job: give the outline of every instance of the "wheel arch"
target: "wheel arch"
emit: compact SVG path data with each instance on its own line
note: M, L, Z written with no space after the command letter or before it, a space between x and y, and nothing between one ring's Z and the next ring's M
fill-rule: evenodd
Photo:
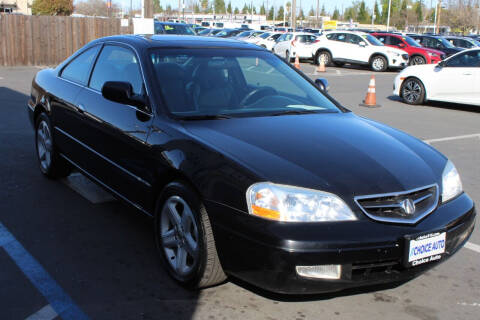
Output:
M325 51L329 53L332 59L333 62L333 56L331 50L327 49L329 48L322 47L320 48L318 48L315 53L314 58L314 62L316 63L318 56L321 52Z
M427 88L424 81L420 78L416 76L411 75L406 77L405 78L400 84L400 97L402 97L402 89L403 85L407 80L411 79L415 79L419 81L420 81L424 88L424 102L428 101L427 94L428 93Z
M377 56L381 56L386 59L387 63L387 67L391 66L389 64L389 60L387 55L383 53L379 52L374 52L376 53L372 53L369 59L368 65L369 64L370 65L375 57Z

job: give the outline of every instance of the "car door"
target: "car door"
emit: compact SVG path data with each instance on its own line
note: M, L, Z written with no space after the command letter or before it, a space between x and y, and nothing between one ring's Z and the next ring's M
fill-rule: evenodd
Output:
M284 56L280 53L284 44L287 34L282 34L276 41L276 42L273 48L275 54L276 53L277 55ZM284 53L284 52L285 51L281 52Z
M368 63L371 53L371 49L368 44L367 41L358 35L347 33L345 41L345 53L344 53L348 60L359 62Z
M346 38L346 34L344 33L330 33L332 34L327 34L326 37L329 41L327 47L330 51L333 59L337 59L342 60L348 59L348 56L346 52L347 45L345 42Z
M52 111L51 116L52 123L54 127L53 133L56 144L63 154L72 159L76 159L82 156L81 146L74 140L83 133L82 126L84 119L84 115L83 110L79 109L77 102L80 91L87 85L90 72L101 46L102 45L96 45L86 49L73 58L67 65L62 68L55 80L55 84L51 93L51 97L44 102L49 105Z
M145 207L151 191L151 180L144 161L148 148L146 143L153 117L150 107L141 108L122 104L105 99L102 95L101 91L105 81L122 81L131 83L134 95L146 95L146 88L139 58L137 54L132 48L118 44L106 43L102 49L92 71L88 87L82 90L78 99L78 103L85 111L84 134L81 138L81 142L84 146L85 152L84 160L82 164L89 173L106 185L123 198L141 207Z
M475 96L474 92L478 90L479 86L476 85L478 70L476 66L480 61L476 51L467 51L454 56L446 60L443 66L436 66L434 70L433 85L427 91L427 99L429 90L431 93L431 98L446 101L465 103L472 100Z

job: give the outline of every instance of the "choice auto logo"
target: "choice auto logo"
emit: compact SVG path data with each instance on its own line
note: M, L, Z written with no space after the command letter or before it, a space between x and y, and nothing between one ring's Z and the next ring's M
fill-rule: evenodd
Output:
M412 215L415 211L416 210L414 202L411 199L407 198L400 203L400 206L406 215Z

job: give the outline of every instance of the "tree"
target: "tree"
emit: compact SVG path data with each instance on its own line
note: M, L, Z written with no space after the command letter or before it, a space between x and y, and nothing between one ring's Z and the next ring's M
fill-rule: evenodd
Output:
M418 22L423 22L424 19L423 14L423 2L422 0L418 0L416 4L415 12L417 17Z
M309 9L308 15L311 17L316 16L315 13L313 6L311 6L310 11Z
M378 2L376 1L375 0L374 11L375 19L374 21L376 24L380 24L382 22L382 18L381 14L379 10Z
M246 3L245 3L243 8L242 9L241 13L244 14L248 14L249 9Z
M207 0L201 0L201 7L203 12L206 12L209 6L209 1Z
M281 5L277 11L277 15L276 20L283 20L284 16L284 10L283 6L282 7Z
M235 15L239 14L240 12L238 8L239 7L235 7L234 12Z
M366 6L364 1L362 0L360 3L358 11L357 18L359 22L365 24L370 22L370 17L367 11Z
M321 9L320 16L327 16L327 15L324 4L323 4Z
M160 4L160 0L153 0L153 13L159 13L163 12L163 8ZM76 10L78 10L77 7ZM113 6L113 3L112 4ZM77 6L78 8L78 5Z
M106 16L110 13L116 14L114 13L120 12L120 8L117 4L113 3L110 9L110 12L108 11L106 2L103 0L83 0L76 2L75 9L75 13L82 14L88 16ZM155 6L155 1L154 4Z
M214 8L216 13L226 13L225 4L224 0L214 0Z
M228 4L227 8L227 12L228 14L232 14L232 11L231 0Z
M194 13L200 13L200 7L198 3L196 2L195 1L193 8Z
M266 14L266 10L263 2L262 5L260 8L260 15L264 15Z
M298 18L298 20L304 20L305 18L304 13L302 8L300 8Z
M339 20L340 17L339 10L335 7L332 17L332 20Z
M73 0L34 0L32 4L32 14L37 15L53 15L68 16L72 13L74 9L73 4ZM105 6L106 8L106 3Z
M267 20L273 21L274 19L274 13L275 11L273 6L271 6L270 11L269 9Z

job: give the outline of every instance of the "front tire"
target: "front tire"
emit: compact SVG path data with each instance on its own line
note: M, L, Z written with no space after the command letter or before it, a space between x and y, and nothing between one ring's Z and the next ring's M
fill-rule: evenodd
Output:
M51 179L63 178L69 175L71 171L71 167L67 161L60 156L54 143L52 127L49 118L46 113L42 112L37 118L35 122L35 137L37 156L41 172L47 177Z
M385 57L384 57L380 55L376 55L378 56L374 56L371 61L371 69L376 72L382 72L386 71L388 67L388 63Z
M158 250L165 267L170 275L183 286L193 289L203 288L219 284L225 280L226 276L221 266L216 249L215 242L208 214L199 197L187 184L177 181L169 184L165 187L158 201L155 216L155 237Z
M409 65L419 65L426 64L426 59L423 57L417 55L412 57L409 63Z
M413 78L407 78L403 83L401 87L400 93L403 100L407 103L413 105L418 105L423 103L425 99L425 88L423 84L419 79Z
M322 51L317 54L317 65L320 65L322 57L323 57L325 66L329 66L332 60L331 54L327 51Z

